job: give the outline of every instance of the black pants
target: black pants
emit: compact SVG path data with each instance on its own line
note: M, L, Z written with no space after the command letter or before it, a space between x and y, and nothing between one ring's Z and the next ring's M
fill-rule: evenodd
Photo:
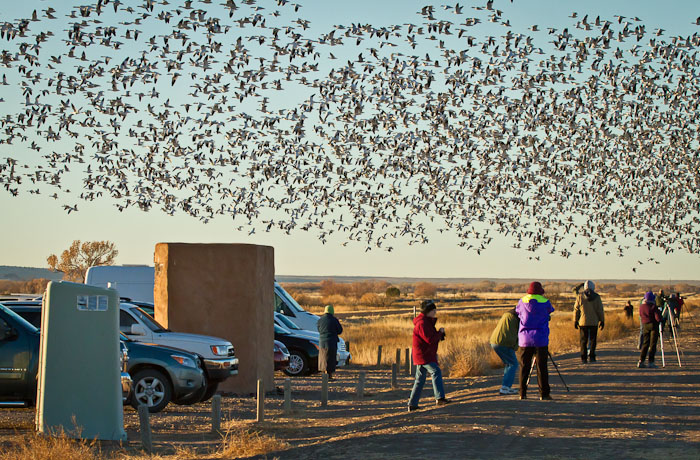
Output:
M649 362L654 362L659 334L659 323L648 323L643 325L643 337L640 357L640 361L644 362L648 352Z
M536 362L538 375L537 377L539 389L542 396L548 396L550 393L550 388L548 380L548 370L547 363L549 354L547 345L543 347L521 347L519 350L520 366L520 397L526 396L527 388L527 381L531 370L533 357L536 357Z
M597 329L598 331L597 326L579 326L580 336L580 342L581 358L583 362L587 361L587 357L590 356L591 360L596 360ZM590 354L588 351L588 345L590 341Z

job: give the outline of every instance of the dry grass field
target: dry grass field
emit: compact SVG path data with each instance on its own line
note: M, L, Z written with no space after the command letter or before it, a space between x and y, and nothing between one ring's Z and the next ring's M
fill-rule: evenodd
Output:
M413 307L421 300L409 292L389 302L365 304L358 299L368 298L366 291L357 297L331 294L351 348L354 363L338 372L338 380L332 384L329 408L319 407L319 375L294 379L294 414L284 415L279 393L268 394L267 422L255 424L255 399L247 397L224 396L222 433L210 432L210 405L172 406L152 417L155 452L149 456L140 449L137 414L130 408L125 409L125 424L130 441L124 444L74 441L64 437L44 437L33 434L33 409L0 409L0 460L89 460L106 458L124 460L270 458L415 458L439 450L446 456L478 458L521 458L539 454L554 458L608 458L625 441L623 458L644 458L644 445L652 445L655 453L694 459L700 451L700 417L696 411L700 396L694 388L700 375L700 328L683 330L685 368L677 369L667 353L668 367L659 371L649 397L656 407L635 398L647 384L634 367L639 317L626 321L621 309L628 299L639 299L642 291L628 294L602 293L606 309L606 326L599 336L599 364L582 368L577 357L578 332L572 326L573 294L565 292L551 295L556 311L552 317L550 347L573 391L565 394L555 374L550 373L556 407L498 397L494 390L500 386L501 365L487 341L501 313L513 307L522 293L486 292L455 288L449 291L439 290L434 295L439 307L439 325L446 327L447 340L441 344L439 354L449 395L456 403L445 408L427 408L409 416L404 409L413 378L402 373L397 389L391 389L389 366L397 349L405 350L411 343ZM297 290L289 286L311 311L319 312L328 298L308 286ZM367 396L360 401L355 396L355 384L360 371L367 373ZM650 439L645 433L647 420L657 434L652 444L638 443L639 439ZM688 301L695 320L700 322L698 303L692 295ZM383 346L382 364L376 367L377 346ZM521 450L510 454L503 446L520 446ZM277 375L277 385L281 388L285 375ZM429 402L430 384L422 399Z

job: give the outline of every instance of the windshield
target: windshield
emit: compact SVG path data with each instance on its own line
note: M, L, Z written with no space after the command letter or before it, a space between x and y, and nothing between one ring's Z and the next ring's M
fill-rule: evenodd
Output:
M30 323L13 311L1 304L0 303L0 308L4 312L15 321L28 330L32 332L38 333L39 329L38 329Z
M302 329L300 328L289 319L283 315L279 314L278 314L276 315L275 315L277 320L282 323L282 325L288 329L293 330L298 330Z
M151 331L156 333L165 332L169 332L169 330L165 328L161 325L152 317L142 309L138 307L133 307L129 310L144 323Z
M277 288L276 286L277 293L284 299L286 304L295 312L304 312L303 308L281 287Z

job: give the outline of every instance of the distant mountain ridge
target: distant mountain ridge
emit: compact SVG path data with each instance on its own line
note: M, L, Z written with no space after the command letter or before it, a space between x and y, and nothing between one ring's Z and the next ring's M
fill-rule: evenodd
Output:
M332 280L336 282L353 282L365 280L373 280L386 281L393 284L412 283L423 281L439 284L444 283L470 284L482 281L491 281L510 284L527 283L531 282L533 278L509 278L487 277L462 278L458 277L451 278L449 277L393 277L371 276L323 276L276 275L276 281L282 283L317 283L323 280ZM670 280L634 279L596 279L596 283L609 283L618 284L623 283L646 284L667 284ZM583 279L575 279L553 278L554 279L541 278L540 281L545 282L568 282L573 284L583 282ZM671 283L686 283L692 285L700 286L700 280L677 280L673 279Z
M276 281L283 283L316 283L327 279L339 282L354 282L364 280L378 280L385 281L395 284L425 281L435 283L461 283L468 284L487 280L505 283L519 283L530 282L531 278L505 278L483 277L466 278L456 277L452 278L448 277L393 277L371 276L344 276L322 275L276 275ZM0 280L28 281L32 279L43 278L51 280L62 280L62 272L53 272L45 268L10 266L0 266ZM607 283L666 284L669 280L602 279L596 279L597 282ZM579 279L541 279L545 282L568 282L575 283L583 281ZM673 283L686 283L700 286L700 280L672 280Z
M45 268L30 267L8 266L0 265L0 280L24 281L42 278L52 280L61 280L63 275L61 272L54 272Z

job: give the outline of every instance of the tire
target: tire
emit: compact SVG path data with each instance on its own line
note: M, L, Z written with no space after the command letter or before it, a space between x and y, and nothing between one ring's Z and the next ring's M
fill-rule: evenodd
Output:
M214 382L216 383L208 383L206 387L206 389L200 401L201 402L207 401L207 400L211 399L218 389L219 382Z
M150 413L156 413L162 411L172 399L172 386L167 376L162 372L156 369L148 368L136 372L133 376L133 390L130 403L136 410L141 403L147 406Z
M298 376L307 375L309 372L309 359L306 354L300 351L296 350L289 350L290 354L290 364L283 372L290 376Z

